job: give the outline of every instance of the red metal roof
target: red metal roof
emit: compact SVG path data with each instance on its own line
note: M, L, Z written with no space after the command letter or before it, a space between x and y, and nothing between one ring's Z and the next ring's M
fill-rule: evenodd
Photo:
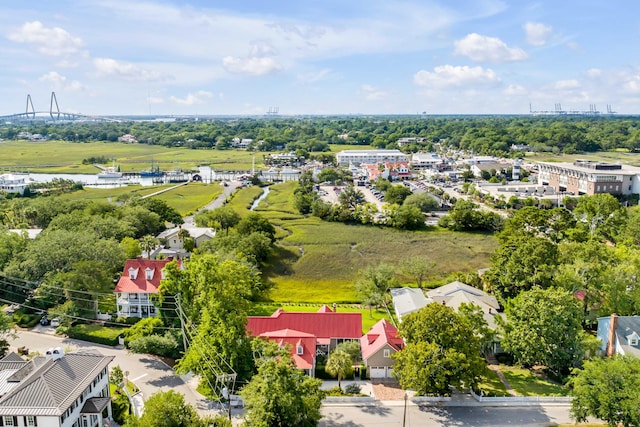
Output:
M373 326L369 332L360 338L361 346L362 356L365 361L383 347L388 344L396 351L400 350L404 344L402 339L398 335L397 328L385 319L382 319Z
M162 279L162 270L168 262L172 261L171 259L159 260L151 260L139 258L137 259L130 259L126 261L123 272L113 292L140 293L158 293L158 288ZM151 278L147 279L146 269L150 269ZM135 279L130 275L130 271L135 273Z
M311 334L319 339L326 338L342 338L359 339L362 334L362 324L361 313L335 312L287 312L281 309L279 309L270 316L250 316L248 319L247 329L249 336L258 336L267 332L278 331L285 329L290 329Z
M309 369L313 368L316 354L316 339L314 335L290 329L283 329L285 330L274 331L260 334L260 337L264 337L276 342L281 346L289 345L290 353L298 369ZM298 346L302 346L303 354L298 354Z

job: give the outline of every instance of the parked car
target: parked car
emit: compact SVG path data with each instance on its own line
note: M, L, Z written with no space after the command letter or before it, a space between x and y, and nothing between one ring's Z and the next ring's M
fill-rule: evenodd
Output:
M51 318L50 324L52 327L56 327L60 326L60 319L58 318L53 318L52 320Z
M44 326L48 326L51 322L51 321L46 314L42 316L39 323Z

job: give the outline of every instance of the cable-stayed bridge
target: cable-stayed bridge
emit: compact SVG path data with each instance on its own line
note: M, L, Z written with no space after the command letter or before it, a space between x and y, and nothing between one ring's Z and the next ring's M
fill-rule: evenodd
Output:
M74 121L97 122L120 122L121 120L117 118L113 118L87 115L76 113L72 113L61 111L57 99L55 92L51 92L50 107L48 111L35 109L30 94L27 95L26 103L26 107L24 112L0 116L0 123L22 123L45 122L70 122Z

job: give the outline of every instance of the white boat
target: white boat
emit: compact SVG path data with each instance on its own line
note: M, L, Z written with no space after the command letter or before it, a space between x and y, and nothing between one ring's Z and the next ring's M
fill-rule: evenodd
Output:
M122 178L123 174L118 169L118 167L114 166L109 166L111 167L107 167L101 172L96 176L101 179L117 179Z

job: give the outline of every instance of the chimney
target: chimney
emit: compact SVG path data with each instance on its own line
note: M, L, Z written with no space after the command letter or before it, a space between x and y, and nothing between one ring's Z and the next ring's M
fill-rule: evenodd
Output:
M64 356L64 352L62 348L61 347L57 347L55 348L51 348L47 350L46 349L45 356L47 360L50 360L55 361L60 359Z
M333 306L333 311L336 312L337 312L337 305L334 301Z
M615 355L616 340L616 336L615 331L617 327L618 321L618 316L613 312L610 319L610 325L608 333L608 337L606 349L606 356L611 357Z

